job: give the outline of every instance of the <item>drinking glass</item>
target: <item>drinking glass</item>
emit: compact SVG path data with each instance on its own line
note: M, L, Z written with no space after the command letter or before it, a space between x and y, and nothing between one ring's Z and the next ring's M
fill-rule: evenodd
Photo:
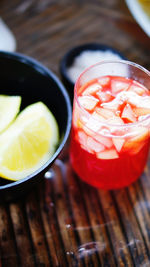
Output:
M120 61L104 61L91 66L83 72L77 80L75 84L74 92L73 113L71 137L70 150L70 158L73 169L82 180L89 184L102 189L115 189L127 186L139 178L143 171L148 157L149 146L150 142L149 132L150 126L150 115L146 116L143 120L132 123L126 123L122 125L117 125L106 122L93 121L92 114L86 111L80 103L79 99L83 86L94 79L110 76L121 77L134 80L149 90L150 88L150 72L144 68L132 62L122 60ZM122 146L119 152L116 150L116 146L111 147L112 141L119 147ZM103 146L103 151L101 151Z

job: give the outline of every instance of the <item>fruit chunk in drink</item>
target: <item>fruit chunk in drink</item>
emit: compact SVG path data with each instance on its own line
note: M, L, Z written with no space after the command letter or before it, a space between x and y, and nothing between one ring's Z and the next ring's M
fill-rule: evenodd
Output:
M86 182L94 186L106 189L111 189L120 188L128 185L137 179L143 171L146 161L148 153L150 140L149 136L150 116L150 93L143 85L131 79L115 76L104 76L92 80L77 89L77 95L74 100L74 104L72 128L70 155L72 165L76 173Z

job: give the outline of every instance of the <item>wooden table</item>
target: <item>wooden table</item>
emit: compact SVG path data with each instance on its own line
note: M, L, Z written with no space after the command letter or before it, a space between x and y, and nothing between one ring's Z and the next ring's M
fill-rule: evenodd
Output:
M81 182L71 168L68 155L68 146L67 144L62 153L55 163L50 173L52 178L44 178L40 185L22 199L16 202L0 204L0 266L14 267L19 266L29 267L36 266L72 266L150 266L150 163L146 166L145 171L140 179L128 188L112 192L95 189ZM110 45L122 52L129 60L134 61L150 69L150 40L133 19L124 1L114 0L88 0L71 0L36 0L0 0L0 14L6 23L12 30L17 40L17 51L33 57L48 67L59 76L59 63L65 52L73 46L90 42L97 42Z

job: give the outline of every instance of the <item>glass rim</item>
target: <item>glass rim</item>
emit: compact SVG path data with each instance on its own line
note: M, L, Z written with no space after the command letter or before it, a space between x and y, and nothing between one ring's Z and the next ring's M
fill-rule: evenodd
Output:
M116 63L122 64L129 65L138 69L139 69L149 76L150 79L150 71L145 68L137 63L126 60L104 60L99 62L98 62L95 64L93 64L86 68L79 76L75 83L74 90L74 97L79 107L86 116L90 116L90 115L80 104L78 100L77 91L78 84L82 76L89 70L97 66L105 64L113 63L118 64ZM123 124L114 124L107 122L99 122L103 125L114 127L124 128L130 127L137 126L141 124L149 119L150 119L150 114L143 119L139 121L131 123ZM87 125L86 127L88 128Z

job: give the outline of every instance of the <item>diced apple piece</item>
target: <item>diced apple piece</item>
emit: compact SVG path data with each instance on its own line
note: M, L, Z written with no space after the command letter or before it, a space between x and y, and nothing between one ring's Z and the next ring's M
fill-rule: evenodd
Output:
M97 112L95 110L92 115L93 119L97 120L101 122L106 123L106 119Z
M87 87L88 88L84 90L86 91L83 91L82 95L84 96L91 95L99 91L100 89L101 91L101 87L102 88L100 84L96 83L93 84Z
M146 127L142 126L136 126L136 127L132 129L132 127L129 131L129 133L131 137L130 140L132 139L133 140L137 142L139 142L143 141L147 138L149 137L149 131Z
M116 98L120 98L121 100L125 101L131 105L135 107L142 108L149 108L150 106L150 96L148 95L141 96L132 91L128 91L126 92L122 92L119 94L118 94Z
M119 157L115 149L110 149L108 150L107 150L100 152L96 154L97 156L97 158L105 160L106 158L106 160L113 159L117 159Z
M110 118L110 120L109 118L107 122L110 124L115 125L123 125L124 123L122 119L118 116L114 116Z
M131 104L126 104L122 112L121 118L122 118L125 123L132 123L137 121L135 114L132 109L130 105Z
M128 91L132 91L136 93L141 96L145 94L145 89L140 86L138 86L133 84L129 87Z
M87 124L88 118L86 116L82 115L80 116L78 116L77 123L76 124L78 128L83 128L83 124L84 126L86 122Z
M102 144L107 148L111 148L113 145L112 139L109 137L102 136L100 133L99 135L95 135L94 138L95 139Z
M93 83L97 83L97 79L92 80L88 81L90 82L84 83L84 85L83 85L79 88L78 89L78 96L83 94L83 93L86 89L87 88L93 84Z
M96 94L102 103L105 102L107 102L113 100L114 97L112 95L110 91L104 91L106 92L101 91L97 91L99 92L96 92Z
M103 117L99 115L95 112L90 116L90 117L86 123L84 124L82 124L82 129L83 127L84 132L90 136L94 136L92 135L95 134L95 132L98 132L106 121Z
M110 78L108 77L102 77L98 79L99 84L103 86L105 86L109 84L110 80Z
M86 112L79 111L78 105L77 107L75 107L73 114L73 116L72 121L74 126L78 128L78 127L81 128L82 128L82 124L83 125L87 122L88 118L88 116L86 115L89 115L84 113Z
M108 119L114 116L115 115L113 111L106 108L100 108L96 107L95 112L97 113L106 119Z
M122 151L127 151L131 154L135 154L139 152L145 143L146 141L149 137L149 133L148 129L145 129L147 128L140 126L142 127L137 127L134 129L133 130L133 134L136 134L132 137L128 138L125 142L123 146ZM132 133L132 130L131 131Z
M113 94L116 94L122 91L126 91L128 88L130 84L130 83L122 81L118 79L114 80L112 80L111 85L111 89Z
M123 100L120 100L122 99L115 97L117 98L115 98L111 101L100 104L102 105L100 106L106 109L108 109L112 111L117 111L122 104L123 104Z
M78 131L77 138L77 139L79 142L82 148L83 149L89 152L89 153L93 153L93 149L92 151L87 145L87 140L88 136L82 131Z
M73 123L75 127L79 128L83 128L83 127L87 122L88 120L86 116L80 116L76 121L76 123L74 119L73 122Z
M133 110L134 114L136 114L136 116L139 116L137 117L150 114L150 108L134 107Z
M144 122L144 126L147 126L145 125L150 126L150 114L147 115L139 116L138 119L138 121L141 121L146 120Z
M117 151L120 152L125 141L124 138L121 138L116 137L112 138L113 143Z
M92 115L94 114L92 114L90 118L85 125L85 127L86 127L91 130L95 132L99 131L99 130L101 127L101 121L94 118L96 117Z
M82 128L85 133L90 136L94 136L92 135L94 134L92 129L89 128L84 125L83 124Z
M86 147L87 141L87 135L82 131L78 131L77 137L79 142L81 142L79 143Z
M103 144L99 143L92 138L93 137L88 137L87 140L87 147L94 152L98 153L104 150L105 148Z
M115 135L115 136L119 135L119 136L124 134L124 127L120 127L118 126L123 126L125 125L123 121L120 117L115 116L111 118L107 121L108 123L108 125L107 126L110 131L110 133Z
M99 100L92 96L80 96L78 99L81 106L85 109L89 111L92 111L95 107L99 101Z

